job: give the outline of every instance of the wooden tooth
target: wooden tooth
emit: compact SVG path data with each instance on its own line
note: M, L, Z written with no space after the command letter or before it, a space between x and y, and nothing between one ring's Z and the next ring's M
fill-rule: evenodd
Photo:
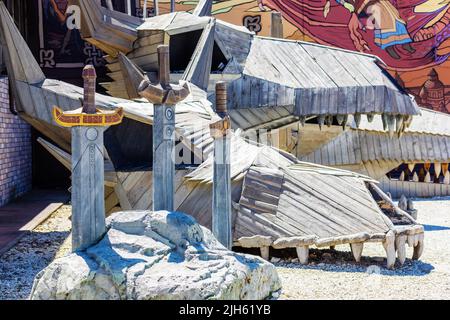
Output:
M383 113L381 116L383 125L383 130L386 131L388 127L388 115Z
M408 115L404 117L405 127L408 128L409 128L413 120L413 116L409 115Z
M436 162L435 161L434 166L436 177L439 177L441 172L441 164Z
M444 176L443 183L447 185L450 185L450 172L448 171L447 170L444 174Z
M369 123L372 123L374 119L375 115L374 113L371 113L367 114L367 119Z
M408 204L406 196L403 193L398 203L398 206L401 210L406 211L407 211L407 202Z
M327 115L325 118L325 125L326 123L327 127L331 127L331 126L333 122L333 116L331 115Z
M344 115L336 115L336 119L338 124L341 125L342 125L343 121L344 121L345 117Z
M414 246L413 256L412 259L414 260L418 260L422 254L423 253L424 245L424 233L414 235L417 237L417 245Z
M327 116L324 115L320 115L318 118L318 122L320 130L321 130L323 125L324 125L325 121L325 117Z
M300 263L304 265L307 264L308 264L309 252L309 246L301 246L296 248L297 255Z
M412 199L408 199L407 204L407 210L410 211L415 210L413 201Z
M385 239L383 243L383 246L386 252L387 258L387 268L390 269L394 268L395 263L396 259L395 240L395 235L394 233L391 229L386 235Z
M419 178L417 172L414 172L413 177L413 181L415 182L419 182Z
M306 122L306 116L300 116L299 119L300 124L301 122L302 127L304 127Z
M407 236L405 235L398 235L396 239L396 244L397 256L400 264L403 265L406 259L406 240Z
M351 251L356 262L360 262L360 261L362 254L364 243L362 242L358 242L360 243L350 243Z
M354 116L355 123L357 128L359 128L361 121L361 114L359 113L355 113Z
M341 124L344 131L346 130L347 123L348 119L348 115L344 115L344 120L342 122L342 124Z
M404 129L403 124L403 116L401 115L397 115L396 118L396 132L400 134Z
M264 247L260 247L260 252L261 256L264 260L269 261L270 256L269 255L269 247L267 246L262 246Z
M393 138L395 131L395 119L396 119L394 115L389 115L387 119L388 123L389 134L390 138Z

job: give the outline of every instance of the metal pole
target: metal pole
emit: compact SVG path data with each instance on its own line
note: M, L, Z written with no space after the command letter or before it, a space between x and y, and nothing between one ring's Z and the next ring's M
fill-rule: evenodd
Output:
M216 85L216 112L222 119L210 125L211 134L214 139L214 162L213 185L213 202L212 225L212 230L219 242L229 249L232 247L232 231L231 220L232 216L231 205L231 189L230 166L230 137L229 133L230 127L230 119L227 110L227 88L225 82L218 82Z

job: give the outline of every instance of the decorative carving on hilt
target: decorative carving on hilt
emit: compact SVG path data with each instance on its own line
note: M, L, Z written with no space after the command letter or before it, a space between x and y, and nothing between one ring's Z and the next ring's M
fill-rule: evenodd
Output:
M94 66L87 64L83 70L82 76L84 80L83 105L81 109L65 112L56 106L53 109L53 117L56 123L64 127L87 126L92 126L105 127L120 124L122 121L124 113L122 108L118 108L112 111L100 110L96 108L95 95L96 81L97 75Z
M187 82L181 83L178 85L170 83L170 63L169 46L165 45L160 45L157 49L158 53L159 71L159 84L153 84L148 80L143 80L138 89L139 95L147 99L151 103L155 105L175 105L185 99L190 93L189 87Z
M96 80L97 76L96 71L93 65L86 65L83 70L82 75L84 82L84 95L82 112L88 114L95 114L96 112L95 98Z
M210 124L211 136L215 139L227 136L231 127L231 122L230 118L228 114L227 101L227 86L226 82L221 81L216 83L215 91L216 97L216 112L220 119Z

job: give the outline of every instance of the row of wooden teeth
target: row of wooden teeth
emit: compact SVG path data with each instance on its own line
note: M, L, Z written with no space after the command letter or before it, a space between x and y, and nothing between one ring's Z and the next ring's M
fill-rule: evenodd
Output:
M443 176L442 183L445 184L450 185L450 180L449 163L434 163L435 179L431 179L430 167L431 169L431 163L425 163L424 166L426 173L424 177L423 182L429 183L433 183L437 179ZM410 172L413 172L416 164L410 163L408 166L408 171L402 171L399 178L400 181L410 181ZM413 174L411 181L420 182L419 176L416 170Z
M383 125L383 130L388 131L392 138L396 132L399 136L409 127L413 119L413 115L387 114L381 114L381 117ZM345 130L348 124L349 116L347 115L332 115L329 114L325 115L318 115L318 122L320 129L325 125L329 127L333 124L334 118L336 118L336 122ZM361 123L362 115L361 113L357 113L353 115L356 127L359 128ZM366 115L369 124L373 121L376 114L370 113ZM299 120L303 127L307 121L307 116L300 116Z

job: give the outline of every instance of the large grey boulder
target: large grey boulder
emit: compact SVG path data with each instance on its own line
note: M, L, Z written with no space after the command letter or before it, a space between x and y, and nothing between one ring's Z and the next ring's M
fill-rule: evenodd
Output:
M116 213L107 220L108 231L96 245L90 247L85 251L74 253L56 260L36 276L30 299L214 299L264 299L282 287L274 266L259 257L235 253L228 250L219 243L208 229L201 226L190 216L176 212L129 211Z

